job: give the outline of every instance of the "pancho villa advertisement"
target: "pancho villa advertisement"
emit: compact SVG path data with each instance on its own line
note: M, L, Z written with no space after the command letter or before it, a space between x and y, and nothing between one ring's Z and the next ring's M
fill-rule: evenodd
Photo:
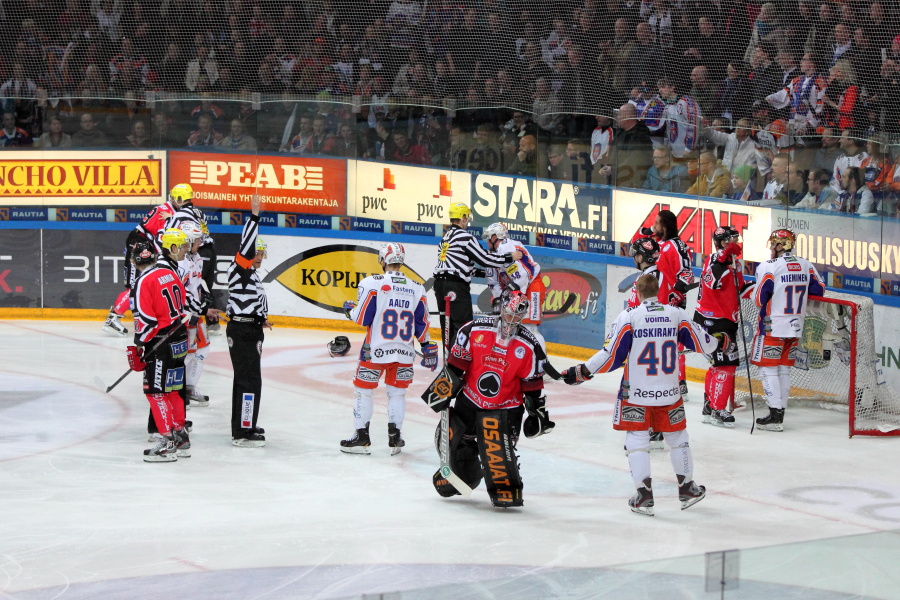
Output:
M134 152L30 151L8 151L0 155L0 204L11 206L94 206L106 204L125 205L151 205L161 202L164 196L165 153L153 154Z

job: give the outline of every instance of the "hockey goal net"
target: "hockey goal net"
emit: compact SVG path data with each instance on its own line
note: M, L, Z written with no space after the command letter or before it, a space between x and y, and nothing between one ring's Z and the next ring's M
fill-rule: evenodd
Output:
M797 350L797 359L791 372L792 382L788 405L806 404L849 412L849 435L900 435L900 397L884 380L879 359L875 351L874 318L874 303L869 297L827 291L827 297L810 299L803 331ZM735 396L736 405L748 401L751 387L757 401L765 398L761 379L755 366L750 365L750 386L747 377L745 348L751 348L759 313L752 299L745 296L741 302L746 346L740 338L738 344L742 362L737 373Z

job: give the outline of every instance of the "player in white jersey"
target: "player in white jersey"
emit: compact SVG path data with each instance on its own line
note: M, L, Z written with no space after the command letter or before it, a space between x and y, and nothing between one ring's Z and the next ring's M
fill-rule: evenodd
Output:
M368 329L360 354L354 384L356 391L354 410L354 436L341 441L341 452L369 455L370 442L369 427L374 408L372 393L384 373L388 399L388 422L389 445L392 455L399 453L405 444L401 432L406 406L405 391L413 380L414 340L420 341L423 356L422 365L434 370L437 365L437 345L429 341L429 321L424 287L401 272L405 259L405 250L400 243L386 243L379 251L379 263L384 270L384 275L373 275L365 278L358 284L358 300L345 302L344 308L349 319Z
M193 315L188 322L188 354L185 360L185 388L186 400L193 406L208 406L209 398L197 391L197 385L202 374L205 359L208 354L210 345L206 317L217 317L219 311L211 306L212 296L203 277L203 259L199 252L199 248L204 242L204 234L202 226L198 221L183 220L179 227L187 236L191 245L190 249L179 263L178 267L187 295L185 302L186 308Z
M792 229L782 228L772 232L768 241L772 259L759 264L756 271L756 287L754 297L759 310L758 330L754 338L750 362L758 367L762 379L770 414L756 420L757 425L764 430L783 431L783 419L791 386L790 369L794 364L797 344L802 333L809 297L820 297L825 295L825 286L815 267L806 259L794 256L791 252L796 243L796 236Z
M659 282L651 273L638 278L637 287L641 305L624 310L611 326L602 350L586 362L569 368L563 374L564 381L572 386L582 383L598 372L604 373L625 367L614 414L613 429L626 432L625 448L637 493L628 502L634 512L653 516L654 505L649 454L650 438L649 430L661 431L671 450L670 458L677 477L679 497L683 510L705 498L705 487L694 484L692 459L678 374L678 345L709 355L718 348L719 342L691 320L685 309L659 303L657 299Z
M495 223L485 228L482 237L492 252L503 255L519 251L523 257L504 268L487 267L485 271L488 285L492 295L492 308L495 315L499 313L503 290L522 291L529 303L529 310L522 323L528 329L537 337L543 347L546 347L543 338L537 329L542 320L542 308L546 294L546 287L540 274L540 266L523 245L509 237L508 229L502 223Z

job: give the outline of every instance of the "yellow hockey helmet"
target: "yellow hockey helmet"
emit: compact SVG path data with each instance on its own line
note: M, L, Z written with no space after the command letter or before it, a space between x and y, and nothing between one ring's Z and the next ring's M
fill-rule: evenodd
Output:
M456 219L467 218L471 221L472 212L468 205L460 202L451 204L449 211L449 218L452 220Z

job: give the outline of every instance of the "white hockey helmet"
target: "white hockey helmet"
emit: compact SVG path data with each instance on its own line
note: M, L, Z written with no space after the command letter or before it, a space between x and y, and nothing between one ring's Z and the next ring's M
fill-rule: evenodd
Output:
M187 220L179 224L179 229L184 232L191 244L192 244L197 240L203 237L204 234L199 223Z
M508 239L509 235L507 227L501 223L497 222L492 224L485 228L482 234L482 240L489 240L492 236L496 235L499 239L504 240Z
M382 246L379 252L379 263L383 266L394 264L405 264L405 250L402 244L394 242L389 242Z

